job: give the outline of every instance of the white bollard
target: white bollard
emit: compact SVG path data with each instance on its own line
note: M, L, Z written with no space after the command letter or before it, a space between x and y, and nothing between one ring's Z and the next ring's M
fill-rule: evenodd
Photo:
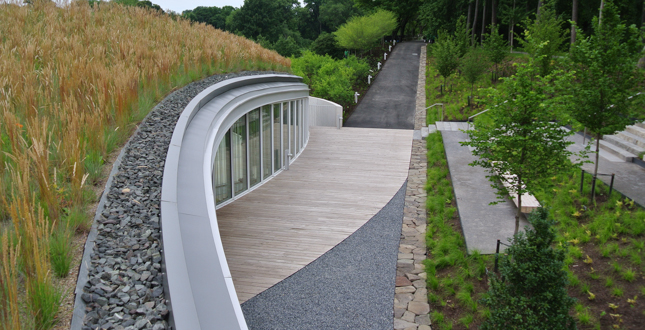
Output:
M390 44L389 49L390 53L391 52L392 46Z
M356 92L355 93L354 95L355 99L355 103L359 102L358 101L358 97L360 94Z
M387 58L387 53L384 53L384 62Z
M393 45L396 45L396 40L393 40Z
M368 75L368 85L371 85L371 80L372 76L370 75Z
M378 69L376 70L380 70L381 68L381 62L378 62L377 67Z

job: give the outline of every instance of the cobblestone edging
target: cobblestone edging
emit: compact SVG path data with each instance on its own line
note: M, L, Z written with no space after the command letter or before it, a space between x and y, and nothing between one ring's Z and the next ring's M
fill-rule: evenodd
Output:
M404 213L397 265L397 271L394 304L394 329L415 330L432 330L429 315L430 310L427 297L426 281L427 277L422 263L427 253L425 238L427 220L425 207L426 195L425 187L427 167L426 148L426 140L413 140L405 200ZM426 119L425 108L425 86L426 46L421 49L416 101L415 124L415 130L420 130L425 124Z

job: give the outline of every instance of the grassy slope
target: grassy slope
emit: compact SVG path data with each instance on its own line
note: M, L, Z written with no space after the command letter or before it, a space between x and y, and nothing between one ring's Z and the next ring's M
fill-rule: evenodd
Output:
M88 229L91 217L85 213L88 205L96 199L90 188L102 179L102 167L109 154L125 142L138 122L170 91L212 74L250 70L289 71L290 61L246 39L202 25L194 25L187 21L141 8L102 3L91 6L84 0L58 7L52 2L37 2L33 5L0 4L0 149L0 228L3 232L0 259L0 328L50 328L55 321L61 292L72 292L55 286L52 276L66 277L71 267L70 241Z
M536 197L545 205L551 208L552 215L558 220L558 246L569 246L566 261L570 281L569 294L579 300L571 313L576 317L580 329L642 329L645 318L645 267L641 261L644 257L645 211L634 206L617 193L607 196L608 188L603 184L599 185L600 198L596 205L592 205L589 199L590 189L590 177L586 178L582 194L578 191L580 182L580 173L575 171L553 178L557 189L536 193ZM427 238L429 257L426 263L433 329L475 329L488 315L488 309L477 302L487 290L486 268L492 272L494 261L493 256L467 255L453 195L441 137L439 133L428 136L428 171L427 192L428 225ZM469 87L456 76L452 78L454 91L452 97L440 96L437 88L443 82L437 76L430 59L427 76L427 105L447 101L446 107L449 118L464 119L471 110L465 108L465 100ZM436 110L428 112L429 124L436 120Z

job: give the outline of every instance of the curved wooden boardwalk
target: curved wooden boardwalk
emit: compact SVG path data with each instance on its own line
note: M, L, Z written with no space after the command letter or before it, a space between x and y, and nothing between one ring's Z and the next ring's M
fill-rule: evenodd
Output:
M308 146L290 168L254 191L217 211L217 216L224 249L240 303L249 299L291 275L329 250L354 232L386 205L407 179L413 131L363 128L344 128L340 130L334 128L312 127Z

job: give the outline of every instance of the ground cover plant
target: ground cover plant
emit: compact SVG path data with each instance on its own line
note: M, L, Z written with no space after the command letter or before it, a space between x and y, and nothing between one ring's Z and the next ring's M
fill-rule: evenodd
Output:
M29 5L0 4L0 165L0 221L2 232L0 276L0 323L3 328L49 328L58 320L57 312L62 295L72 293L55 286L55 278L69 275L71 238L89 229L89 216L85 214L87 205L97 198L88 188L100 182L102 166L109 154L128 138L135 126L162 97L174 89L211 74L249 70L289 70L290 61L243 38L153 10L108 3L73 2L59 7L52 2L36 1Z
M641 208L615 191L609 196L609 188L603 183L598 182L596 202L591 201L591 177L588 173L580 193L580 169L571 169L550 178L552 182L549 188L537 189L534 194L541 204L548 207L552 218L557 222L555 226L556 236L553 247L565 251L564 259L568 296L575 298L575 304L568 314L575 319L578 329L643 329L645 318L645 267L643 260L645 256L645 211ZM477 329L490 317L491 311L481 300L489 289L487 271L492 272L494 268L494 256L467 255L450 182L450 178L440 134L435 132L427 138L428 161L427 194L428 227L427 231L428 259L426 263L427 283L433 329ZM426 87L427 93L426 105L430 105L448 99L438 91L443 80L429 62ZM453 85L455 95L463 95L452 109L449 102L446 108L454 114L461 115L459 111L468 110L464 97L470 93L470 85L463 83ZM427 113L429 124L437 119L437 108L431 108Z

